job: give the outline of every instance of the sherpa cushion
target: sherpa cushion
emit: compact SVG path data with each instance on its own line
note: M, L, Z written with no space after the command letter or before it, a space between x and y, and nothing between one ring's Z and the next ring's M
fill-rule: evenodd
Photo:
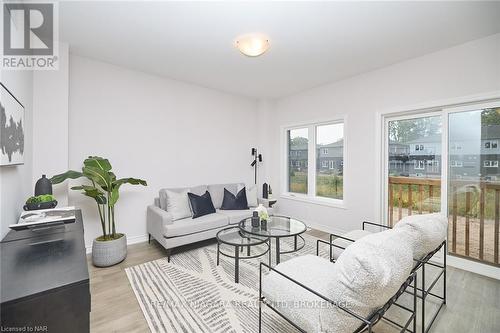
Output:
M342 253L335 264L331 264L327 260L310 255L294 258L276 266L278 270L363 317L367 317L387 302L398 290L410 274L413 264L411 247L404 241L410 235L405 231L390 230L364 237L351 245ZM333 305L325 307L325 303L311 293L271 271L263 280L263 286L264 294L269 301L275 303L279 310L308 332L351 332L355 330L362 324L359 320Z
M413 266L412 252L411 247L403 240L410 236L403 231L388 230L383 232L365 236L348 247L340 256L336 262L336 273L335 278L330 280L328 289L332 291L331 296L333 300L346 305L349 309L362 316L367 317L387 302L398 290L408 277ZM335 316L328 316L327 310L322 311L323 327L333 328L331 332L351 332L360 326L361 322L338 308Z
M263 276L262 282L263 296L284 314L300 327L308 332L323 332L320 322L320 315L319 308L326 305L332 308L328 303L305 289L290 281L275 272ZM327 259L312 255L304 255L283 262L276 266L275 269L295 279L323 295L329 294L327 281L333 278L335 274L335 264L330 263Z
M337 238L332 241L332 244L337 245L332 247L332 254L334 259L336 260L341 254L344 250L348 246L354 243L354 242L341 238ZM341 236L355 241L356 241L360 239L365 236L372 234L371 232L364 230L356 229L358 230L353 230L346 233ZM343 249L336 247L339 246L343 248Z
M394 228L395 230L404 229L408 231L412 235L410 243L413 249L413 254L415 259L420 259L437 248L446 238L448 222L444 215L437 213L432 214L414 215L404 218L396 224Z

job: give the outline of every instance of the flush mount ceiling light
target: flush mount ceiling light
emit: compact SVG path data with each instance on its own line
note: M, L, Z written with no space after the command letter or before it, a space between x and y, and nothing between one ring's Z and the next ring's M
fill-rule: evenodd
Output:
M251 57L256 57L261 55L267 51L270 46L269 39L265 36L257 34L246 34L236 38L235 44L239 51L245 55Z

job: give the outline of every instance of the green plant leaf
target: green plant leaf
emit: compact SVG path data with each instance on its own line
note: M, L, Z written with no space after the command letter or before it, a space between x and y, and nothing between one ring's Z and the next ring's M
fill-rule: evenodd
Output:
M67 171L67 172L53 176L50 180L52 184L58 184L68 179L76 179L84 176L82 172L71 170Z
M105 171L109 171L113 168L112 167L108 159L96 156L89 156L84 162L84 167L92 167L100 169Z
M107 191L111 186L111 180L110 176L108 172L102 169L90 166L84 166L83 169L83 174L88 178L92 180L103 188L103 190Z
M82 185L80 186L75 186L70 188L73 190L82 190L84 195L85 195L94 199L100 204L106 204L107 200L106 201L105 193L103 192L99 189L95 187L86 185Z
M140 185L147 186L147 182L145 180L133 178L120 178L122 179L115 180L112 184L112 189L110 197L110 205L113 206L115 205L119 198L119 189L123 184Z

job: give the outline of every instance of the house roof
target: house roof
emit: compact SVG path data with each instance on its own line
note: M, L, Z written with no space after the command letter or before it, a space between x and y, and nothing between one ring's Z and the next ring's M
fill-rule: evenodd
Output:
M345 140L341 139L337 141L332 143L320 145L317 146L320 148L331 148L342 147L344 143L344 141Z

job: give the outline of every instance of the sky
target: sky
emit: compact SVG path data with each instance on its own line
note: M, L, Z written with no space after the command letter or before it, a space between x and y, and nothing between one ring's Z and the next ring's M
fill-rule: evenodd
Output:
M333 124L317 126L317 144L327 144L335 142L343 138L343 132L344 128L342 123L337 124ZM290 134L291 138L301 137L308 138L308 128L301 128L299 129L293 129Z

